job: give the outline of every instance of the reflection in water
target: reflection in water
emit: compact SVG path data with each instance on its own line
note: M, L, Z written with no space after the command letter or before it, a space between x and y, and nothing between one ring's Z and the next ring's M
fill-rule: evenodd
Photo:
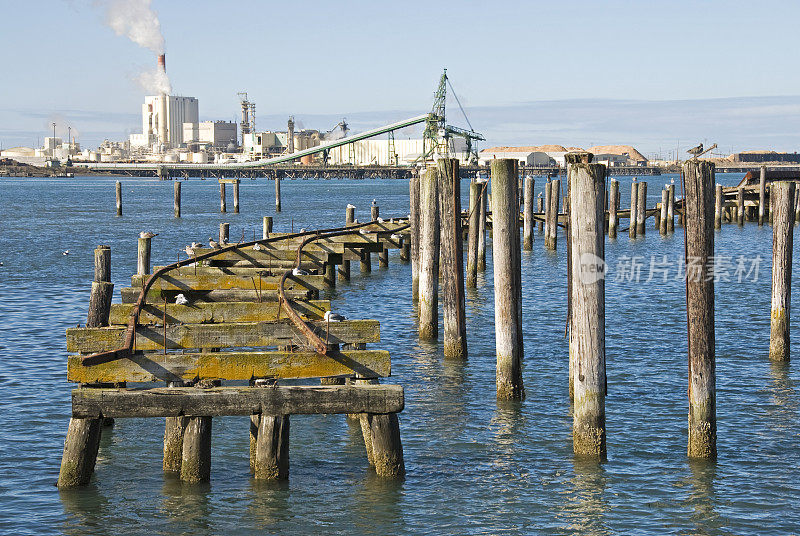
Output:
M178 523L186 533L197 534L211 534L213 530L209 522L211 511L209 503L209 496L211 489L210 483L189 484L181 482L178 475L165 474L162 489L162 499L160 510L163 518L171 520Z
M715 509L716 500L714 486L717 464L715 460L689 459L690 475L687 482L691 487L691 492L685 500L685 505L690 508L692 512L690 519L694 526L694 530L690 533L705 536L729 534L724 528L724 520Z
M270 481L251 479L251 490L252 500L248 506L248 517L257 529L268 529L288 520L292 516L288 505L289 481Z
M107 523L109 502L107 498L100 492L93 483L84 488L75 489L59 490L59 496L67 518L62 524L63 534L84 536L88 532L99 535L110 534L107 530Z
M511 474L513 465L517 460L517 444L525 428L525 418L522 412L522 402L518 401L497 400L496 412L490 423L490 428L494 430L494 447L492 451L494 455L490 461L492 467L495 472L499 471L504 473Z
M405 479L395 480L378 477L372 469L363 477L363 487L355 489L353 496L353 522L359 534L395 534L404 533L406 530L401 503L404 495Z
M788 426L793 426L796 421L797 407L797 401L795 395L794 383L789 376L790 369L789 362L770 362L770 372L773 382L773 399L774 407L768 410L775 419L773 426L778 426L784 428Z
M567 501L559 517L563 518L567 528L577 534L588 535L604 535L612 533L606 522L606 515L609 510L609 505L606 499L605 494L608 479L603 464L596 460L581 458L573 458L574 475L570 482L572 488L568 493Z

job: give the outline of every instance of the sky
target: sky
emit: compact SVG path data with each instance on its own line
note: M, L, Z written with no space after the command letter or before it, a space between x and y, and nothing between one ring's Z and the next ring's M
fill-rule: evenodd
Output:
M650 156L705 141L718 143L723 151L771 148L795 152L800 144L800 74L796 58L800 37L795 27L800 17L800 2L562 0L558 2L525 1L457 2L306 1L302 2L151 0L164 34L168 73L175 93L199 98L201 119L238 120L238 91L246 91L256 104L258 129L283 129L290 114L304 127L329 130L344 116L355 131L429 111L438 80L444 67L474 128L488 137L484 146L558 143L566 145L632 144ZM107 23L109 5L126 12L134 4L119 0L46 0L38 2L1 2L3 25L0 35L4 81L0 87L0 145L34 145L52 131L53 120L62 136L69 124L84 146L94 146L105 138L123 139L140 129L140 108L145 92L136 79L155 62L154 53L115 33ZM448 100L449 123L467 126L452 98Z

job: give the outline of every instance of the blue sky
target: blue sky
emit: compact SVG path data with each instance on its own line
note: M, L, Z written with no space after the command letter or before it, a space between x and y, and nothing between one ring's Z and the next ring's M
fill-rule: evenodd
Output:
M796 57L800 35L794 28L800 16L800 3L717 1L406 2L354 1L328 2L224 2L152 0L166 40L167 67L175 92L200 98L201 119L236 119L238 91L247 91L257 103L259 128L281 128L292 113L308 128L329 129L344 115L356 129L429 110L441 68L446 67L474 126L497 144L588 143L632 143L649 153L672 147L683 137L687 146L699 139L715 141L727 150L768 147L793 151L800 143L794 127L800 115L800 77ZM4 147L34 144L52 120L77 129L84 144L95 144L107 136L121 138L138 127L139 108L144 92L134 79L154 62L153 53L118 35L104 22L106 2L85 0L2 3L3 30L0 34L5 72L0 103L0 142ZM452 122L462 125L451 106Z

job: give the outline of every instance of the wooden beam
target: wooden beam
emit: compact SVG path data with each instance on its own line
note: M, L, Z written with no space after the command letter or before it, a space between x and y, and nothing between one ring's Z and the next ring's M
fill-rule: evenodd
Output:
M338 386L279 386L267 388L249 387L224 387L208 389L200 389L192 387L159 388L143 390L94 388L79 388L72 391L72 412L74 418L97 418L102 417L129 418L189 416L229 416L261 414L274 415L307 414L336 414L359 413L384 414L401 412L404 408L404 389L398 385L342 385Z
M275 322L278 318L278 301L262 302L199 302L186 305L178 305L170 302L167 306L167 324L200 324L242 322ZM293 301L293 307L300 315L310 319L321 319L326 311L331 309L329 300ZM139 324L161 324L164 320L164 307L163 303L146 304L141 311L139 319ZM133 304L111 304L110 325L127 325L129 317L133 308Z
M226 289L204 290L181 290L177 289L171 290L150 289L147 295L147 302L163 302L165 296L169 302L174 303L177 295L181 293L192 302L200 300L207 302L226 302L237 301L262 302L277 301L277 294L276 290L263 289L260 291L256 289ZM306 289L287 289L285 294L288 299L297 300L306 300L319 292ZM135 303L142 288L131 287L121 288L122 303Z
M391 360L389 352L374 350L343 350L340 354L330 357L307 351L294 352L264 351L195 353L137 353L128 359L122 359L91 366L84 366L79 355L68 356L67 377L68 381L87 384L92 383L144 382L159 381L171 382L201 379L245 380L268 377L285 379L296 378L308 378L358 375L367 378L388 377L391 373Z
M304 345L307 341L288 320L273 323L265 322L168 325L166 329L166 341L168 349L218 348L266 347L291 344ZM380 341L380 323L376 320L348 320L329 323L329 333L326 329L328 323L321 321L309 322L311 329L324 340L332 344L371 343ZM92 353L107 351L122 347L125 339L126 326L112 326L97 328L70 328L66 330L68 352ZM164 327L145 325L136 328L135 350L163 350L165 336Z
M194 275L193 271L185 270L181 273L173 271L158 278L153 284L151 288L157 290L211 290L244 289L275 290L280 280L279 276L257 276L249 277L226 274L222 273L216 274L211 273ZM326 288L323 275L309 275L297 276L291 275L286 280L285 289L305 289L312 290ZM147 276L133 275L131 279L131 287L143 287L143 282Z

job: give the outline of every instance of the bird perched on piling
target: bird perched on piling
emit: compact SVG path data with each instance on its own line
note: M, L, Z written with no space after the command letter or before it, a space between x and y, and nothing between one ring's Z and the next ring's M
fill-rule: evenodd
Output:
M220 244L211 237L209 239L209 247L211 247L213 249L219 249L221 248Z
M186 305L190 302L189 301L185 296L183 293L179 293L176 297L176 299L175 303L178 305Z
M372 205L373 206L377 206L377 201L378 200L374 199L373 198L371 206Z
M355 205L349 204L348 204L346 208L350 209L354 209L356 208Z
M329 322L336 322L348 320L345 316L331 311L326 311L323 317L323 320Z
M140 238L152 238L159 235L157 234L159 233L154 233L147 231L141 231L139 235Z
M384 223L384 219L380 217L379 217L375 220L379 223Z
M694 156L696 156L702 153L703 153L703 143L700 143L699 145L695 147L688 150L687 153L691 154Z

